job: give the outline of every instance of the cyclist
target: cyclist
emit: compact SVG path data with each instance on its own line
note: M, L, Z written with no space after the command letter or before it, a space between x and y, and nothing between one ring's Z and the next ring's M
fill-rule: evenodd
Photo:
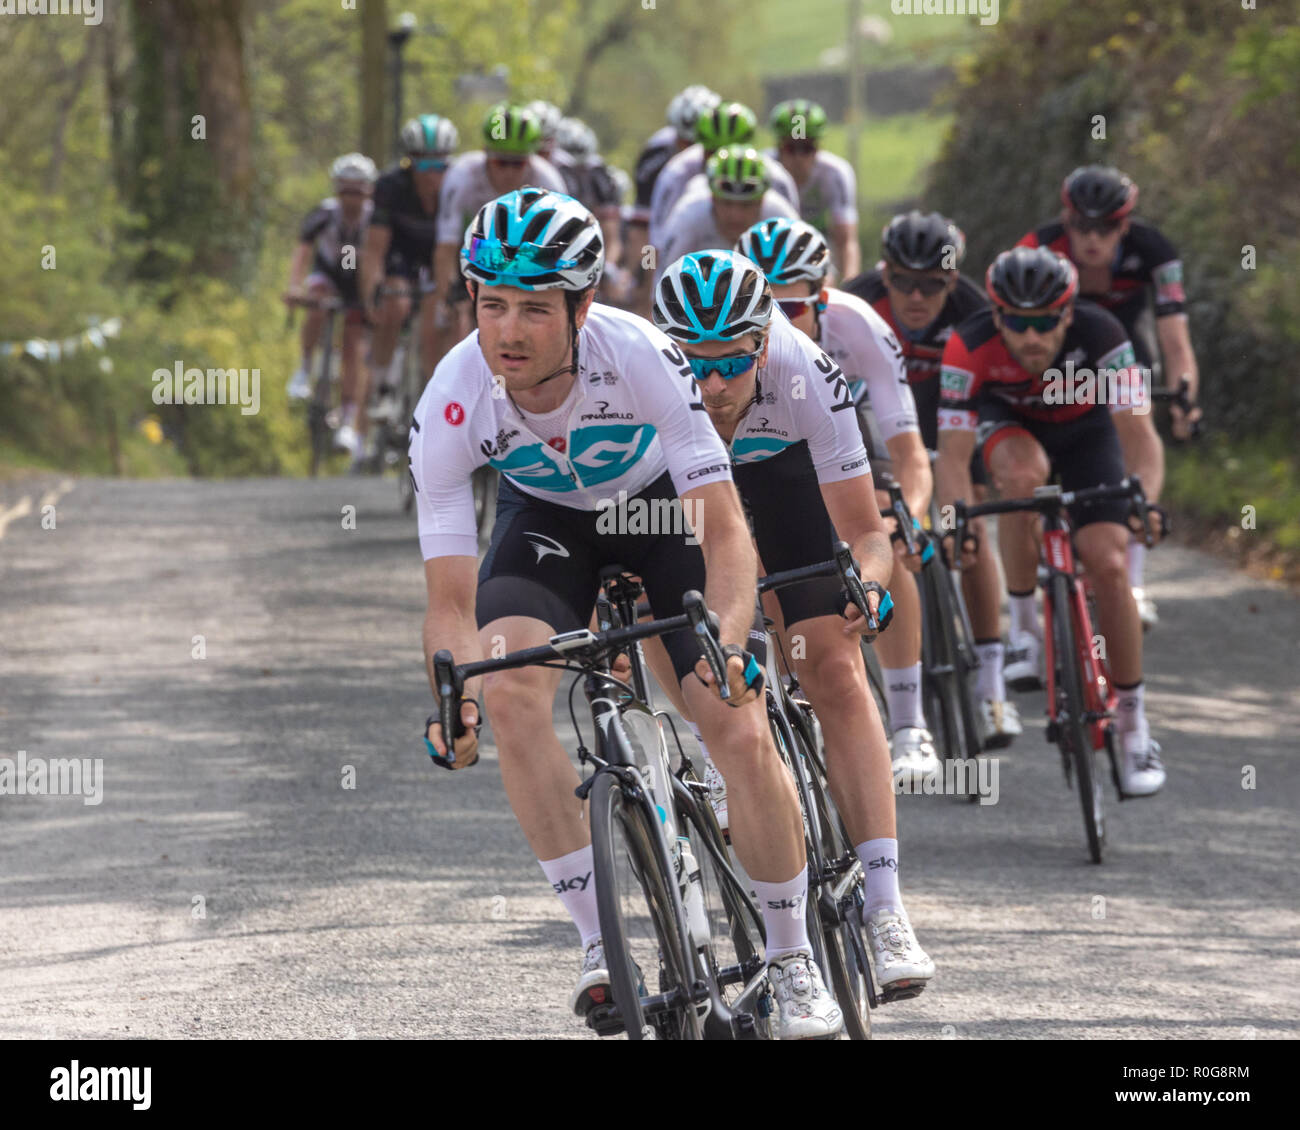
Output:
M658 177L652 194L649 223L649 242L662 252L672 230L668 220L675 207L687 194L689 189L703 190L709 160L721 149L736 150L751 144L757 129L757 118L750 108L738 102L723 102L696 118L696 143L670 159ZM790 176L778 162L769 162L769 185L797 209L799 199L798 190ZM730 246L734 240L728 240L724 246Z
M735 463L735 480L751 519L759 558L765 572L786 571L826 560L838 535L853 548L874 614L890 622L885 586L894 568L890 542L872 487L872 478L845 376L838 365L773 307L772 289L757 264L737 252L710 249L673 261L655 287L654 322L677 342L702 393L704 405ZM871 938L877 977L882 987L920 986L933 976L934 966L915 939L899 890L897 836L889 751L881 719L868 686L859 643L870 622L853 607L847 625L838 613L839 581L827 579L790 586L776 593L784 624L785 649L822 724L831 792L854 842L867 880L863 922ZM880 340L868 343L882 366L890 364ZM704 732L700 747L712 757L712 737ZM728 818L734 803L734 782L729 777Z
M914 211L895 215L882 231L882 260L872 269L844 284L844 290L863 299L885 320L901 342L911 390L917 406L922 440L929 451L937 451L940 398L940 359L955 326L972 314L989 306L983 291L958 270L965 253L965 237L955 223L939 214ZM984 748L1004 748L1023 732L1017 705L1007 698L1003 673L1005 655L1000 633L1001 582L991 544L980 538L972 565L963 572L963 589L980 664L976 672L975 695L979 702ZM969 466L976 498L985 497L984 465L976 453Z
M361 262L361 294L373 326L370 361L372 384L378 391L378 402L371 417L390 419L398 411L395 389L389 384L389 369L400 331L410 314L413 300L418 304L417 334L422 357L430 368L436 347L432 304L421 300L431 289L432 258L441 187L459 141L458 130L448 118L426 113L405 123L399 136L404 157L380 177L375 189L375 205L366 235ZM382 279L384 294L378 293Z
M641 258L647 244L651 202L654 187L662 170L670 159L694 143L696 122L701 113L707 113L720 103L721 97L703 85L692 85L675 95L668 105L666 115L668 124L650 137L639 154L634 172L635 202L628 211L625 239L628 269L633 272L638 281L634 310L648 316L650 307L653 272L642 265Z
M771 285L778 306L795 327L810 338L842 369L855 403L865 392L887 451L887 458L913 515L927 514L932 490L931 464L921 439L915 403L907 382L901 346L887 323L861 299L827 285L831 264L829 245L821 233L809 223L778 218L765 220L745 231L735 249L760 266ZM895 604L893 630L880 637L874 645L881 664L890 719L894 780L908 780L914 789L939 767L934 741L924 718L921 688L921 603L913 572L921 567L920 552L909 559L900 540L896 552L907 568L894 570L891 591ZM878 505L888 508L888 495L878 492Z
M708 162L706 188L682 197L664 225L664 245L659 259L660 269L690 252L712 247L731 247L743 232L759 220L777 216L798 219L795 206L770 188L771 163L753 148L718 150Z
M360 449L358 407L366 402L366 383L363 362L364 329L357 277L357 258L373 203L371 198L378 172L373 161L358 152L340 156L329 170L335 195L322 201L304 220L291 266L286 302L292 303L303 298L341 298L345 305L342 345L341 425L334 435L335 446L356 456ZM327 312L312 308L304 320L301 337L302 358L287 389L289 397L303 400L312 394L309 363L318 343Z
M444 183L440 197L434 269L436 321L441 331L437 360L470 330L467 292L458 268L460 246L464 231L478 211L487 201L530 184L553 192L566 193L565 181L556 168L539 155L543 126L529 109L503 102L490 108L482 123L483 150L463 154Z
M789 172L798 190L801 216L825 235L831 243L832 256L840 278L851 278L860 271L856 177L852 167L846 160L820 147L828 122L821 104L805 99L794 99L779 103L772 111L769 123L776 137L777 148L766 152Z
M1172 384L1187 376L1189 399L1195 404L1199 380L1185 309L1182 264L1172 243L1153 225L1133 215L1139 187L1114 167L1094 165L1074 169L1062 182L1062 217L1027 234L1019 241L1024 246L1045 246L1072 259L1079 271L1081 294L1110 310L1126 328L1139 365L1154 371L1162 354ZM1128 470L1140 474L1149 499L1158 500L1163 481L1164 451L1150 414L1129 414L1127 421L1116 420ZM1153 627L1159 618L1154 602L1145 596L1143 574L1146 547L1135 537L1129 543L1128 566L1144 627ZM1188 418L1177 405L1170 406L1173 435L1185 440L1201 410L1195 406ZM1149 309L1149 295L1154 295L1154 340Z
M564 159L555 162L567 185L567 194L583 203L600 221L606 252L606 267L601 282L601 299L607 301L616 297L621 302L626 294L627 280L619 264L622 255L620 189L608 167L598 153L598 140L595 133L587 124L576 118L563 118L557 127L555 157Z
M993 308L976 312L958 326L945 347L942 364L937 491L942 504L972 496L968 465L978 437L993 483L1004 497L1026 497L1056 472L1065 490L1120 482L1126 472L1114 419L1141 403L1143 388L1124 328L1114 316L1095 304L1077 299L1078 276L1072 262L1048 249L1016 247L999 255L987 272L986 287ZM1162 787L1166 774L1143 710L1142 629L1125 570L1128 504L1112 501L1072 507L1076 546L1096 596L1098 616L1118 701L1116 728L1121 742L1124 791L1131 795L1152 795ZM1013 513L999 518L998 533L1010 604L1012 648L1024 652L1023 671L1036 682L1042 631L1035 608L1037 516ZM1068 358L1078 371L1112 372L1116 396L1062 396L1062 374Z
M725 454L680 354L668 339L641 318L591 301L604 262L600 228L593 215L571 198L528 187L485 204L465 234L463 268L479 330L455 346L437 368L417 407L410 451L428 588L424 641L431 684L431 656L445 646L460 660L473 660L497 644L509 650L545 643L555 632L586 628L593 612L600 568L618 561L639 574L659 616L679 612L683 592L700 588L720 619L732 700L722 703L691 631L664 637L683 694L732 786L732 839L762 907L781 1037L833 1037L844 1020L810 956L804 916L789 912L806 901L807 879L798 799L770 740L761 695L761 668L745 647L754 622L756 562ZM577 925L584 949L582 973L570 1003L579 1016L610 994L601 941L589 833L574 789L579 780L554 731L551 711L560 676L550 669L528 668L492 676L484 686L508 798L548 880ZM621 490L640 502L685 498L708 513L695 544L678 534L608 534L600 525ZM490 461L503 475L492 542L475 582L477 548L470 485L472 471ZM479 709L472 682L458 712L466 733L453 737L454 769L476 762ZM431 718L426 735L440 756L446 756L440 725Z
M537 153L546 160L558 166L555 154L557 142L557 130L564 115L561 109L553 103L538 98L528 103L526 108L535 116L539 124L541 141Z

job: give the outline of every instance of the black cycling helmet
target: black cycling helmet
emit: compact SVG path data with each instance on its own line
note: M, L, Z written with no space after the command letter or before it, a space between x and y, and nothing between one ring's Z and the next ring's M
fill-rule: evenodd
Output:
M949 268L944 261L949 248L955 249L951 269L956 269L965 254L965 237L955 223L936 212L925 214L914 210L907 213L895 215L882 231L882 248L884 258L893 265L914 270Z
M993 304L998 308L1028 310L1055 310L1066 306L1075 298L1078 286L1077 272L1070 260L1047 248L1017 246L998 255L986 273L986 290Z
M1077 168L1064 179L1061 190L1062 203L1069 209L1085 217L1093 219L1116 219L1124 217L1132 211L1138 198L1138 188L1135 183L1117 169L1111 166L1091 165Z

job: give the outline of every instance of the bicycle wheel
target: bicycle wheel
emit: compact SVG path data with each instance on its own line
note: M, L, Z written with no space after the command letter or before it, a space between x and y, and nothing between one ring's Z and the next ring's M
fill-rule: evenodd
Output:
M590 796L590 815L598 911L613 997L627 1038L701 1039L703 1026L689 995L694 978L693 956L683 926L683 917L675 880L664 865L646 806L629 797L615 772L598 772ZM658 974L658 999L649 997L646 975ZM619 1027L596 1028L604 1034L613 1034Z
M817 892L817 905L826 942L826 969L845 1019L846 1030L851 1040L871 1039L871 1009L876 1001L860 916L865 901L863 872L846 828L831 796L822 751L815 750L812 708L796 704L793 731L796 742L804 751L809 781L808 796L817 819L823 859L823 880Z
M1073 768L1082 811L1089 854L1093 863L1101 863L1105 837L1101 778L1097 770L1090 730L1085 718L1086 705L1083 692L1072 609L1073 585L1068 577L1055 573L1050 582L1054 652L1056 710L1054 722L1057 743Z

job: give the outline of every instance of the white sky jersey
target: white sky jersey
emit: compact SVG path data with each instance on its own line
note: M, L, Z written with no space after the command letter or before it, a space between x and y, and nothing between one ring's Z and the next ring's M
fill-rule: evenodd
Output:
M596 511L602 499L637 494L668 470L679 495L710 482L730 480L731 470L725 448L713 427L681 350L646 320L614 308L594 303L579 336L578 399L569 418L562 449L552 448L530 429L507 395L494 396L493 375L480 349L477 330L454 347L438 365L416 408L410 444L411 471L416 485L421 549L425 558L478 554L470 474L489 461L523 493L577 510Z
M689 252L711 248L732 249L733 241L725 240L718 229L713 210L713 197L706 186L702 192L683 197L673 210L665 226L665 239L657 258L656 281L668 265ZM795 206L770 188L762 198L759 220L782 215L792 219L799 218Z
M755 463L772 457L801 441L806 441L819 483L835 482L868 474L870 468L846 379L837 363L774 308L769 337L767 365L757 374L756 398L738 424L729 448L737 464Z
M909 432L919 432L918 412L908 382L902 349L893 331L880 315L860 297L829 287L827 308L821 316L821 346L843 370L855 403L865 394L884 440Z
M704 177L705 160L703 147L697 143L671 157L658 176L651 197L648 239L655 247L662 247L672 233L667 221L675 207L698 183L707 186L707 179L695 180ZM793 179L780 163L773 159L768 162L772 183L771 188L797 207L799 199L799 193Z
M482 206L500 194L491 186L487 176L485 151L469 151L460 156L445 174L439 197L437 242L462 244L468 226ZM529 157L530 166L522 184L536 186L568 195L565 179L551 163L538 155Z
M833 225L841 223L856 223L858 219L856 177L850 162L819 147L813 168L808 180L798 189L801 218L826 234L830 234ZM776 149L765 150L771 162L781 168Z

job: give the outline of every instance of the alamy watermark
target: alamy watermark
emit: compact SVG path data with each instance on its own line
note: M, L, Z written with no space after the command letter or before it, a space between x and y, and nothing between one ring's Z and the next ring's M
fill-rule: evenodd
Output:
M980 805L995 805L999 798L999 760L995 758L973 758L944 760L941 770L925 775L919 783L912 777L895 778L894 789L896 795L950 795L963 796L978 795Z
M1136 415L1147 415L1151 409L1151 370L1140 366L1092 369L1084 367L1076 368L1072 360L1067 360L1064 369L1050 368L1044 371L1043 402L1049 406L1078 405L1092 406L1098 404L1128 408Z
M80 15L87 26L97 26L102 22L103 14L101 0L0 0L0 16L17 15Z
M46 759L39 757L28 758L26 750L19 750L16 758L0 757L0 796L54 795L82 796L84 805L97 807L103 800L103 760L99 758Z
M985 26L998 23L999 7L999 0L891 0L890 8L893 15L978 15L980 24Z
M638 496L629 499L627 490L620 490L616 498L603 498L597 501L596 531L600 534L618 535L633 534L672 535L684 536L686 545L697 545L703 518L703 500L698 498L656 498L648 499Z
M153 371L154 390L152 394L153 402L159 405L238 404L242 415L258 414L260 406L260 369L213 369L186 368L181 360L177 360L172 369L160 368Z

